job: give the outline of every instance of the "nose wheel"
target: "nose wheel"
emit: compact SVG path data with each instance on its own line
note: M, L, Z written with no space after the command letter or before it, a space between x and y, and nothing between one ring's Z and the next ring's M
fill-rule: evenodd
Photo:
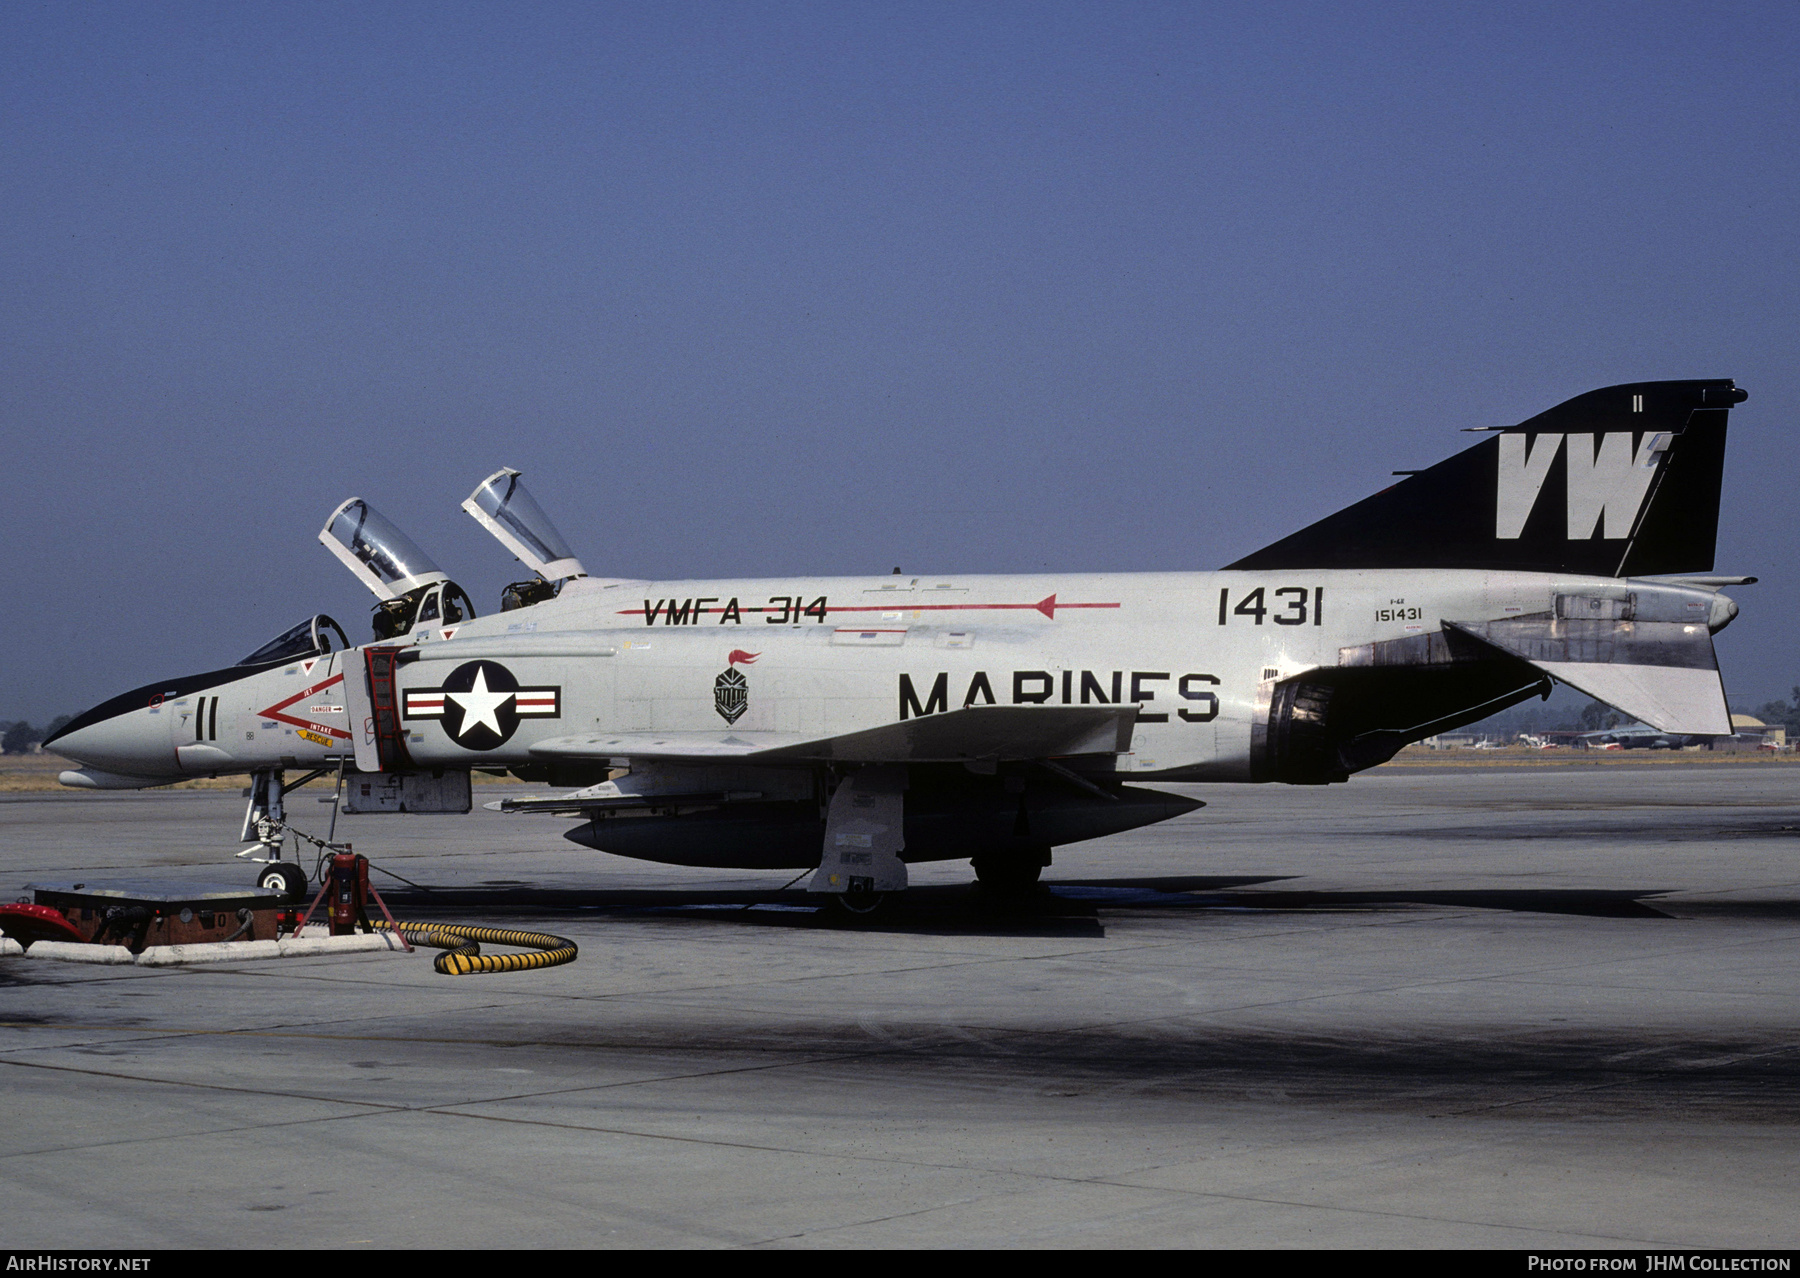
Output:
M308 885L306 874L297 864L283 861L267 865L258 876L257 885L262 888L280 891L289 901L299 901L305 897Z

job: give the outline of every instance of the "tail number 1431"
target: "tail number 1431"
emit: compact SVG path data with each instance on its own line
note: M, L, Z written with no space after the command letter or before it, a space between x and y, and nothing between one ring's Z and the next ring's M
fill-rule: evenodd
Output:
M1256 625L1263 625L1266 621L1285 626L1322 625L1323 609L1323 587L1285 586L1271 589L1259 586L1245 592L1233 605L1230 587L1220 588L1217 621L1221 626L1229 624L1233 618L1248 618Z

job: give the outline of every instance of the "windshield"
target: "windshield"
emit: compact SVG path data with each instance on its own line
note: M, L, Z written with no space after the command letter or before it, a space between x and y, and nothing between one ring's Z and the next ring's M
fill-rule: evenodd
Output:
M364 582L379 594L394 597L429 581L441 579L444 575L427 555L394 525L358 497L341 505L328 522L320 538L346 562L371 576Z
M237 665L256 665L325 654L350 647L342 629L331 617L320 614L292 627L239 661Z

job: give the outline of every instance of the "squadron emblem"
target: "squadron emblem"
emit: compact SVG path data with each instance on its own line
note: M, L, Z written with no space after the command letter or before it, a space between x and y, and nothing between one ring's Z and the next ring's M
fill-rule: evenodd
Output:
M715 708L728 724L735 723L747 710L747 680L742 673L734 669L728 669L717 677L714 687L715 697Z
M403 719L442 719L445 731L456 744L473 751L493 750L512 738L522 718L560 718L560 687L522 687L509 669L493 661L477 660L458 666L438 688L406 688L403 695Z
M748 691L746 677L734 667L738 664L752 664L759 655L735 649L728 655L728 668L717 677L714 687L715 699L715 708L728 724L734 724L747 710Z

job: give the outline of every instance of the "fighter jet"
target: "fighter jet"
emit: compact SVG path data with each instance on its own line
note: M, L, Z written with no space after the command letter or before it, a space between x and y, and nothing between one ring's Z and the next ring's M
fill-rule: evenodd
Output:
M1172 818L1202 805L1142 782L1340 783L1415 743L1567 684L1668 735L1731 732L1712 636L1739 611L1723 589L1755 578L1711 576L1729 408L1747 398L1729 379L1635 383L1591 391L1518 424L1489 429L1471 448L1214 572L642 581L591 576L510 468L486 478L463 507L532 571L488 616L421 550L359 497L334 509L319 538L376 596L372 642L354 646L330 617L310 617L233 666L151 683L96 705L45 744L78 764L61 781L89 788L147 788L190 777L249 774L252 794L241 837L266 865L260 881L299 894L306 877L282 852L283 794L335 771L347 811L469 811L471 770L508 774L545 791L498 807L578 819L565 838L609 853L675 864L812 872L808 888L857 911L906 886L909 863L968 858L984 888L1007 893L1034 883L1056 847Z

